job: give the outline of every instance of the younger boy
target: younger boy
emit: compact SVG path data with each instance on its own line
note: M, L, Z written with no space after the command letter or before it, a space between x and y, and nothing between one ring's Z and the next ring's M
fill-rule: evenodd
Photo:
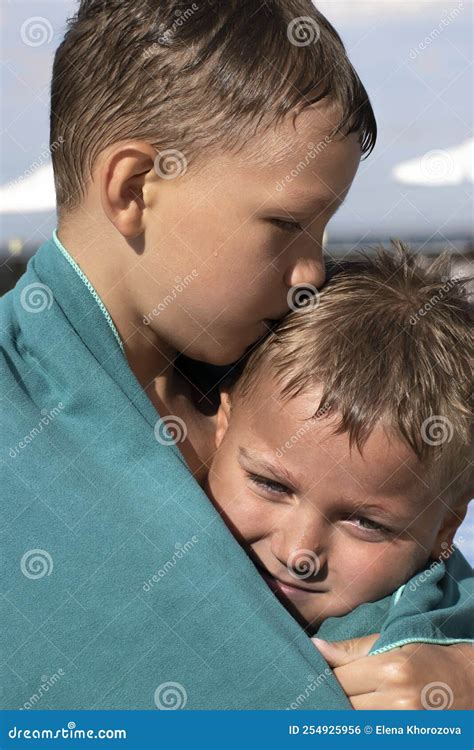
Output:
M357 631L336 629L334 620L326 631L331 638L358 636L380 628L389 615L390 596L435 559L444 564L450 555L454 533L464 518L473 484L470 395L472 387L472 315L462 281L448 278L445 260L428 266L398 243L395 255L383 250L340 267L319 295L288 315L251 356L239 380L231 390L223 393L217 421L216 451L207 481L207 492L275 594L311 634L330 618L342 618L364 604L388 597L383 608L365 608L350 620ZM405 614L452 606L472 587L472 570L457 550L445 576L448 598L431 594L426 585L439 585L439 574L399 591L397 598L419 591ZM407 620L395 630L407 640L426 640L445 643L472 638L472 620L452 626L447 612L431 629Z

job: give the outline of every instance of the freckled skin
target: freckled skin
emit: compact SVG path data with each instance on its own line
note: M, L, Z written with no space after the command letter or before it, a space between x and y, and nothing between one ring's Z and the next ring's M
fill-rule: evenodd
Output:
M259 383L251 399L232 402L224 395L217 419L216 450L207 481L206 491L254 562L284 582L307 588L312 591L293 591L280 586L271 578L266 580L279 598L303 625L315 625L330 616L341 616L364 602L377 600L394 591L440 552L440 543L453 536L452 519L445 506L427 485L426 472L410 449L396 436L378 424L360 454L356 447L350 448L348 434L333 435L334 416L307 423L318 408L318 393L305 394L284 402L276 396L279 388L269 380ZM257 483L249 474L257 475L287 488L284 492ZM306 559L313 560L312 569L300 569L299 564ZM289 472L294 483L290 486L284 473Z

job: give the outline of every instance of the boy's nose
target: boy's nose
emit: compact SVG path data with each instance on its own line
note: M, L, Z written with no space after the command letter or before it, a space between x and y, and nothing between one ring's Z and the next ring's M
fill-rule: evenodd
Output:
M314 527L303 534L297 533L295 528L291 529L291 533L274 534L272 541L272 550L274 555L286 569L285 576L290 584L293 578L297 584L298 579L310 585L326 565L327 553L321 541L321 535Z
M284 281L288 288L299 286L312 286L319 288L323 285L325 278L325 272L324 261L321 254L321 258L300 258L286 270L284 277Z

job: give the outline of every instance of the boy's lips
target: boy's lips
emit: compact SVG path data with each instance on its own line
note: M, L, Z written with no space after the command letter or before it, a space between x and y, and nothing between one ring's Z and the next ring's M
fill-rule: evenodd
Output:
M287 595L287 596L304 597L310 594L319 594L323 593L323 589L316 589L295 584L289 582L279 578L271 573L265 568L259 564L257 566L262 576L273 590L278 590Z

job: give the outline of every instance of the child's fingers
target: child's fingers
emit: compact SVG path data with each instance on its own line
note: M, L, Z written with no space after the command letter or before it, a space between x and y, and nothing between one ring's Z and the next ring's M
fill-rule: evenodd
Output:
M342 641L330 642L315 638L311 639L316 647L332 668L340 667L367 656L370 650L379 637L378 633L362 637Z
M392 694L372 692L350 698L350 702L355 710L416 710L422 708L413 702L401 696L397 701Z

